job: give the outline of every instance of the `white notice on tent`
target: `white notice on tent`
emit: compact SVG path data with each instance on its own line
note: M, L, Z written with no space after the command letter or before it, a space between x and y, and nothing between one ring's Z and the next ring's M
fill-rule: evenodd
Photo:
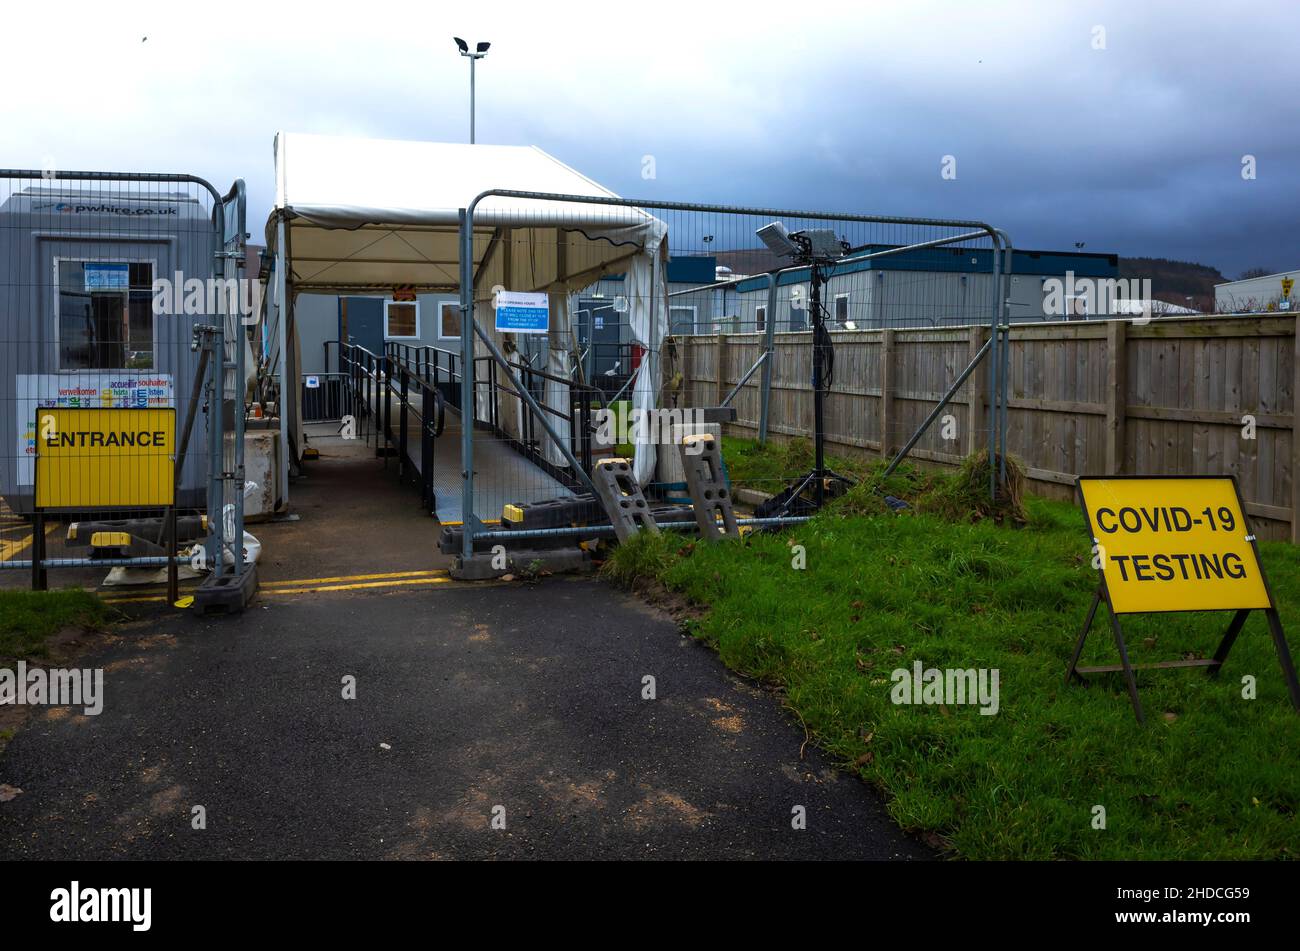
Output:
M499 332L544 334L549 332L549 301L547 292L513 292L502 290L496 293L495 310L495 329Z

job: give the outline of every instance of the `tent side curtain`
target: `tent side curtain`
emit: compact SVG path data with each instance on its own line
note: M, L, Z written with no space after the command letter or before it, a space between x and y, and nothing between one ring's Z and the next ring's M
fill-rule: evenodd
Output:
M549 294L550 318L545 371L550 375L570 378L577 359L570 298L607 274L625 274L629 325L635 342L646 350L633 392L633 406L643 411L654 409L659 389L659 351L667 330L665 269L662 260L667 226L652 218L635 234L624 228L608 232L566 230L561 237L552 229L504 229L490 238L483 254L486 263L476 273L474 293L474 318L507 356L518 351L518 340L496 330L493 297L497 288L512 291L545 291ZM651 482L655 474L656 452L653 443L639 443L635 448L634 472L641 485ZM543 405L568 412L572 402L567 385L548 379L544 388ZM567 445L572 438L571 421L551 412L546 420ZM498 421L513 435L519 413L513 407L500 411ZM542 433L548 462L565 465L561 451ZM475 401L480 420L486 419L487 405L482 401ZM481 340L476 342L476 353L482 357L489 352ZM512 405L519 397L510 395Z

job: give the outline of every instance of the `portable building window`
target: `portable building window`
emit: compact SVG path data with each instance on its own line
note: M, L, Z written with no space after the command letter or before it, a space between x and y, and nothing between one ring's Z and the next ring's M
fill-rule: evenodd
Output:
M153 310L153 262L100 261L59 258L55 263L57 291L56 318L59 370L112 369L153 369L155 365L155 326Z
M690 305L675 305L669 307L669 325L672 333L694 334L700 332L696 324L697 318L697 307Z
M439 316L438 339L443 340L459 339L461 335L461 313L460 304L455 302L442 302L439 306Z
M850 320L849 309L850 294L846 293L834 295L834 320L838 325L843 326Z
M765 332L767 320L767 307L765 305L756 307L756 332Z
M420 338L419 309L418 302L401 302L390 300L385 302L385 339L416 339Z

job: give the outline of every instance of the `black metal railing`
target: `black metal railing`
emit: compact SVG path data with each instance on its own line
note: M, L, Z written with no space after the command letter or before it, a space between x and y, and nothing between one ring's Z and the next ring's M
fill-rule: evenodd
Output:
M516 368L520 382L536 397L543 412L550 416L552 424L557 420L568 421L570 451L589 474L592 463L592 437L595 430L593 408L605 399L599 388L546 372L525 364ZM523 403L522 432L515 436L500 425L502 396L517 398L513 384L502 378L500 365L489 356L475 357L474 387L476 393L485 392L486 420L475 419L474 425L491 431L494 437L505 442L544 471L571 489L581 487L581 481L565 466L557 465L546 458L544 428L531 408ZM465 415L460 404L460 353L428 345L415 345L390 342L385 349L396 380L398 366L408 371L423 385L436 388L447 403ZM568 394L567 405L558 406L545 400L546 382L559 383Z
M360 346L335 340L325 342L325 372L315 375L329 387L339 380L341 395L317 397L353 421L355 437L374 444L377 451L395 450L399 478L419 484L423 502L432 511L435 505L434 466L437 438L443 433L446 405L456 409L464 426L466 416L461 401L462 356L457 352L433 346L388 342L382 355ZM501 427L502 396L518 398L512 383L502 377L499 365L488 355L474 359L474 386L488 417L480 420L471 408L469 416L475 427L485 429L571 490L581 488L581 480L566 467L545 458L547 437L533 410L523 403L522 432L514 434ZM589 474L593 462L594 408L604 402L601 389L524 365L516 371L521 383L537 397L542 411L555 420L568 421L569 449ZM568 395L567 406L545 401L546 383L559 383Z

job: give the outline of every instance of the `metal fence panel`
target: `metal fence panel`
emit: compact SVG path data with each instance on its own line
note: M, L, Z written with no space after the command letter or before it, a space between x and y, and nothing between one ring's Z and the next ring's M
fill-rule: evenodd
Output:
M1 566L12 567L30 561L33 550L55 565L84 563L91 548L66 527L76 521L159 516L159 505L119 508L112 512L64 506L58 514L60 527L37 539L29 522L37 507L34 489L39 441L56 434L41 431L42 408L101 409L124 412L110 419L124 422L132 410L173 410L174 505L188 512L210 511L231 498L225 484L243 465L238 439L221 440L243 413L232 365L227 422L213 421L211 393L205 390L201 329L220 324L222 284L211 279L234 276L214 269L225 240L242 248L242 213L232 224L241 234L222 235L228 217L220 195L193 176L0 170L0 478L6 521ZM97 465L88 448L69 465L82 490L66 497L91 501L114 498L127 467ZM86 440L126 441L115 447L115 458L142 463L150 450L137 434L84 436ZM175 550L162 536L148 540L160 551L149 563L158 563ZM221 519L210 519L209 554L214 555L220 543ZM242 206L242 189L227 196L233 207ZM242 527L242 505L236 504L231 514Z

